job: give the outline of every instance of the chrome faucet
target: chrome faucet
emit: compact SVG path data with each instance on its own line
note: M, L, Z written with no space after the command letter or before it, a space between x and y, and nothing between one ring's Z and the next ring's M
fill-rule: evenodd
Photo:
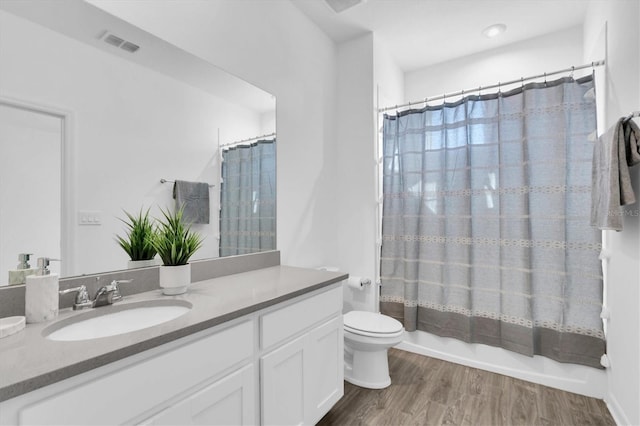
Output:
M114 284L110 284L100 287L95 296L93 303L93 307L99 307L113 304L113 295L117 288Z
M78 310L93 307L93 302L90 300L88 292L85 285L81 285L81 286L64 290L59 291L59 295L64 295L73 292L77 292L74 304L73 305L73 310Z
M108 285L100 287L95 296L93 302L90 298L87 289L85 285L60 291L59 294L62 295L73 292L77 292L75 301L73 305L73 310L78 310L87 308L102 307L100 306L110 305L118 301L122 300L122 296L119 290L119 284L131 282L133 280L114 280Z

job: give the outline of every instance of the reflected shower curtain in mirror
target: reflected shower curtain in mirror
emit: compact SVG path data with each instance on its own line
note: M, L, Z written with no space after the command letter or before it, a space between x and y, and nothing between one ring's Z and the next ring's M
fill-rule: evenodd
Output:
M223 150L220 222L220 256L237 255L276 249L276 140L271 140L260 140L249 145L237 145Z
M592 157L596 120L595 99L584 94L594 87L592 75L578 80L565 78L551 82L529 84L509 92L467 97L454 103L403 112L384 118L383 204L381 264L381 311L402 321L408 331L419 330L464 341L497 346L530 356L538 354L560 361L597 367L605 349L602 319L602 284L600 231L589 226Z

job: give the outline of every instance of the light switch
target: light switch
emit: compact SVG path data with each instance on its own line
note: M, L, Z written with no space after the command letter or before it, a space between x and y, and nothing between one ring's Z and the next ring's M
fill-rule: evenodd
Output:
M101 225L101 211L92 211L82 210L78 212L78 225Z

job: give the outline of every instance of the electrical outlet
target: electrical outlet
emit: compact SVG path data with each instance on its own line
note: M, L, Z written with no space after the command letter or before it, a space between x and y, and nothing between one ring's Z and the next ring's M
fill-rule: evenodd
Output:
M101 211L92 211L82 210L78 212L78 225L101 225Z

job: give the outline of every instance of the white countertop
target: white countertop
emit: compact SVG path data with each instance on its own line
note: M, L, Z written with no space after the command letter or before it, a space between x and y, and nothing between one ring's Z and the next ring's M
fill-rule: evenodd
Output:
M58 321L84 314L87 310L75 311L68 309L61 310L57 319L48 322L27 325L24 330L0 340L0 402L107 364L209 328L340 281L347 278L346 273L282 266L275 266L207 280L191 284L186 294L175 296L166 296L157 290L125 297L122 301L114 305L92 309L105 313L130 303L145 301L178 299L189 302L193 306L189 312L173 320L154 326L120 335L80 341L63 342L48 340L42 335L45 329Z

